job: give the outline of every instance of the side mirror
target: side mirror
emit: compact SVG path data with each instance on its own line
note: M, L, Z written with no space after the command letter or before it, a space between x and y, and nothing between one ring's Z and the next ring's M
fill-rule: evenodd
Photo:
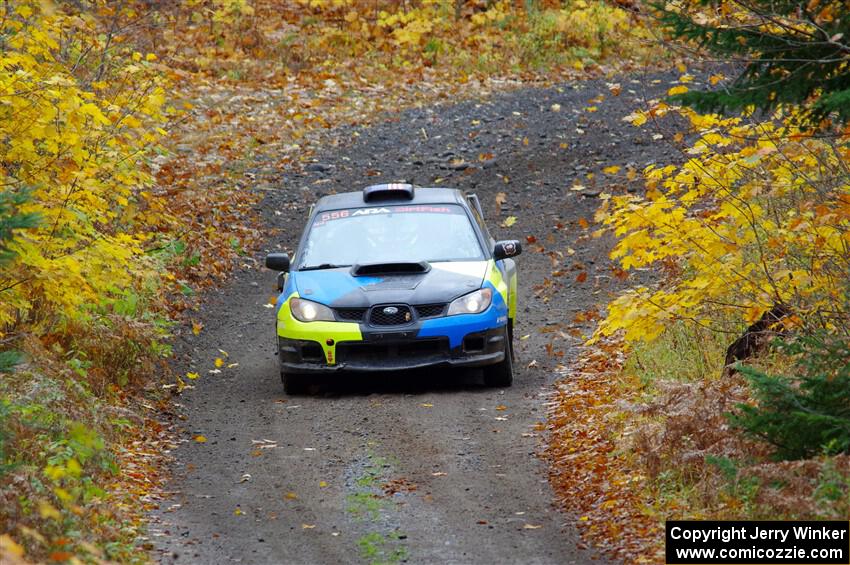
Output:
M266 256L265 263L266 267L272 270L284 272L288 272L290 268L290 259L287 253L271 253Z
M505 241L500 241L495 244L493 254L495 260L499 260L514 257L520 254L522 250L520 242L516 240L503 240Z

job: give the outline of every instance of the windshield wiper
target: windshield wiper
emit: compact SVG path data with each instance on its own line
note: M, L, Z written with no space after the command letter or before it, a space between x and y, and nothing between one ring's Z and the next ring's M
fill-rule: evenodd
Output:
M301 271L320 270L338 268L344 267L348 267L350 265L340 265L329 263L323 263L321 264L302 267L298 270Z

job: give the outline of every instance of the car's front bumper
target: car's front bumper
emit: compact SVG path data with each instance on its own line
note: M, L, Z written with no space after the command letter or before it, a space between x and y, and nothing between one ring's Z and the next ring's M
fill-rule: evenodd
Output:
M411 332L394 332L388 331L367 335L360 341L340 341L335 343L335 362L331 364L325 357L326 349L317 341L279 337L279 352L281 369L286 372L299 373L332 373L340 371L366 372L403 370L427 367L471 367L491 365L503 361L506 349L505 326L467 333L456 347L451 347L449 336L418 337Z

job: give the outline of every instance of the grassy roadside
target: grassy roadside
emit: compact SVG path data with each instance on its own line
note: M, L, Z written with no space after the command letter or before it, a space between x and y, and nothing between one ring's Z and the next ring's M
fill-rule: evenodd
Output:
M579 525L587 539L605 551L628 562L655 563L664 562L664 520L843 519L847 516L850 485L850 456L826 454L795 461L775 461L772 447L744 435L730 425L728 415L740 404L755 405L752 390L742 375L722 377L722 354L727 344L720 337L678 326L650 345L629 348L620 339L606 340L586 349L557 385L549 418L550 441L547 453L552 465L550 479L563 505L580 514ZM792 361L777 355L752 362L766 370L788 369Z

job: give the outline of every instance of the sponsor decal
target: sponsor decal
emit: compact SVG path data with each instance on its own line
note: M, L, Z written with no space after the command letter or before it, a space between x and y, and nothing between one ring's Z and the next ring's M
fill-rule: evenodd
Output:
M463 214L463 210L458 206L450 205L446 206L442 205L412 205L408 206L370 207L351 209L337 210L319 213L316 217L314 223L314 227L319 227L330 221L364 216L397 213L423 213L446 214Z
M351 215L354 216L361 216L366 215L379 214L390 213L390 210L386 208L362 208L353 211Z

